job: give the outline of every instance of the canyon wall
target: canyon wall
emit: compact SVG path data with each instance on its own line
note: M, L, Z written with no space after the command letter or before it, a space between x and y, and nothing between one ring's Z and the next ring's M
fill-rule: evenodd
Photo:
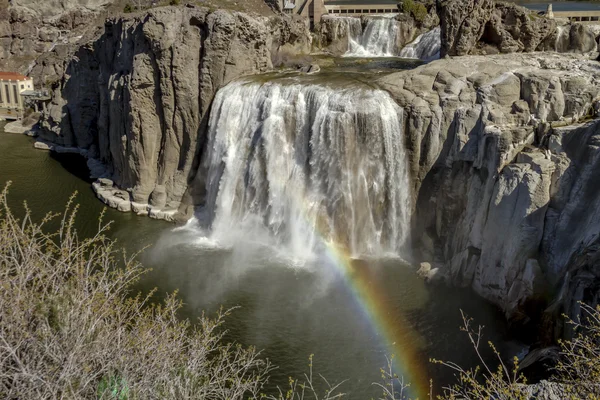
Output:
M71 60L64 65L64 75L54 87L52 103L42 118L40 137L56 145L84 149L97 176L104 178L94 186L100 197L111 205L124 211L133 210L141 214L150 213L156 217L170 218L175 214L195 172L196 157L203 143L207 113L217 88L240 76L264 72L272 68L272 58L280 51L308 52L311 40L306 27L302 22L280 17L252 17L241 13L192 7L160 7L143 14L108 20L96 36L76 50Z
M545 18L523 7L510 3L491 0L444 0L437 3L438 14L440 19L442 48L441 55L459 56L473 54L489 54L542 51L587 52L596 50L596 36L593 31L584 25L576 23L571 24L566 21Z
M107 10L114 0L13 0L0 0L0 70L17 71L24 74L30 74L38 87L57 77L53 70L50 74L52 67L46 68L46 74L41 74L40 67L32 74L34 67L44 63L39 57L46 59L48 52L57 49L65 55L64 48L71 44L76 43L85 32L92 30L104 19Z
M596 113L600 74L596 63L580 55L548 53L462 57L439 60L420 67L383 76L372 83L392 95L405 112L404 129L414 203L414 238L422 261L430 262L452 284L470 287L503 309L508 317L527 322L532 305L554 303L547 308L549 315L564 312L576 317L578 300L598 302L599 273L594 269L600 222L595 205L600 200L593 172L597 156L597 123L575 124ZM53 101L41 120L41 138L55 145L84 151L98 181L93 185L99 197L115 208L168 219L189 215L194 206L205 204L205 172L198 169L205 147L208 113L217 89L239 77L269 71L282 53L298 54L310 51L310 35L303 22L281 17L252 17L240 13L193 7L160 7L143 14L110 19L99 30L81 39L85 44L72 50L72 58L62 64L60 78L53 87ZM502 36L507 40L495 44L509 51L527 51L537 49L549 37L537 35L535 41ZM480 39L465 40L465 22L446 52L456 54L482 48ZM442 31L448 35L448 19L442 18ZM501 44L518 41L517 48ZM565 327L555 325L555 329L566 333Z
M596 204L600 199L600 192L593 172L600 154L597 149L598 122L593 121L582 125L575 122L595 114L600 87L600 76L596 63L579 56L537 53L528 55L494 56L474 56L437 61L415 69L386 76L379 81L406 111L406 133L417 206L414 218L415 236L420 242L421 258L440 268L438 272L454 285L469 286L485 298L501 307L508 317L525 322L532 317L529 308L536 301L546 302L555 295L556 304L548 308L549 313L565 312L577 317L577 302L583 300L597 303L600 271L593 267L600 227Z

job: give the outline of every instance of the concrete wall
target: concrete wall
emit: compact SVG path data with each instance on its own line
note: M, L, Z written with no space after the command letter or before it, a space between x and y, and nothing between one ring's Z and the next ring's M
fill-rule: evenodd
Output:
M24 110L24 103L21 93L27 90L34 90L33 80L0 80L0 117L7 119L20 119Z

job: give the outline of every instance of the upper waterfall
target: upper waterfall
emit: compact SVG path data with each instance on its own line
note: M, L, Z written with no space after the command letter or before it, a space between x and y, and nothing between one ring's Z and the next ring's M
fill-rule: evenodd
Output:
M393 16L377 17L368 19L364 30L358 31L359 35L357 36L356 24L361 27L361 20L357 18L352 18L358 22L349 21L352 19L348 18L348 26L349 30L348 34L349 44L349 49L345 56L356 57L389 57L396 56L398 51L397 39L398 33L398 23Z
M333 87L312 83L300 83L291 77L264 82L244 80L232 82L217 93L209 123L208 144L202 167L207 171L207 203L198 213L198 217L210 230L211 238L225 245L238 232L256 238L265 233L293 254L306 256L323 243L332 242L355 256L399 252L407 239L411 206L410 184L402 128L403 111L386 92L365 86Z
M327 18L333 18L339 23L331 24L331 37L336 39L348 37L348 48L344 56L349 57L396 57L411 58L429 61L439 58L441 46L441 30L439 26L418 36L414 41L401 49L402 44L400 22L392 15L388 15L361 19L356 17L331 16Z
M399 57L420 59L425 61L429 61L440 58L441 42L441 29L439 26L431 30L418 36L415 40L403 48Z

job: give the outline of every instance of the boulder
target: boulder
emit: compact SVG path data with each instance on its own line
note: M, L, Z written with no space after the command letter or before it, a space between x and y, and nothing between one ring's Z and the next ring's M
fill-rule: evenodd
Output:
M319 72L320 72L320 66L317 64L310 64L312 65L308 65L300 67L299 70L302 73L311 74L315 74Z

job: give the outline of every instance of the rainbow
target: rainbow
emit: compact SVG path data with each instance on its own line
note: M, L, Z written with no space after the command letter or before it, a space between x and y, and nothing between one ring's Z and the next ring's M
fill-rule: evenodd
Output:
M394 355L395 374L404 379L404 383L410 385L403 394L412 399L422 399L429 398L429 385L421 354L416 347L420 337L411 329L408 321L397 309L393 309L385 294L379 277L372 273L367 260L352 258L347 251L338 245L327 242L328 254L337 271L353 294L358 305L377 333L381 336L388 351L388 356Z

